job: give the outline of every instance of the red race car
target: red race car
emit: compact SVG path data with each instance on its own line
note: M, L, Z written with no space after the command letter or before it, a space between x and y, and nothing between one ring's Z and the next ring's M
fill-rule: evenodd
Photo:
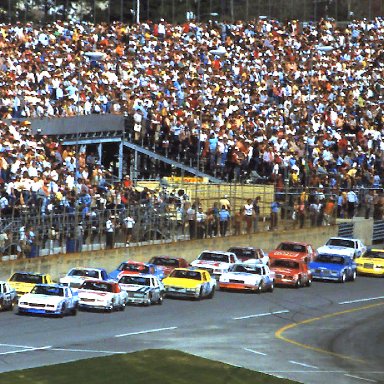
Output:
M279 244L276 249L272 250L269 254L270 259L276 258L299 259L303 260L307 264L311 261L313 261L316 256L316 252L311 244L306 243L302 242L296 242L286 241Z
M185 259L177 257L169 256L153 256L149 261L149 263L154 265L163 270L164 274L164 277L168 276L175 268L188 268L189 264Z
M292 286L298 288L305 286L310 286L312 281L312 276L307 264L304 260L300 259L296 259L280 257L276 257L271 260L271 269L275 274L275 285L283 285Z

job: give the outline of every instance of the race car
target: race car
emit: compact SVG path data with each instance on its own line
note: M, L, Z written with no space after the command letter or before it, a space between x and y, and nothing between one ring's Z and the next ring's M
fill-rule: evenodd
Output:
M37 273L31 272L21 271L19 272L15 272L8 280L10 286L14 288L19 296L31 292L32 288L37 284L52 284L53 282L50 275L46 274Z
M83 281L89 279L108 280L108 275L105 269L101 268L90 268L76 267L78 268L73 268L69 270L67 274L63 277L59 279L59 282L64 285L70 286L73 289L78 289L82 285Z
M111 312L115 310L124 310L128 299L128 295L126 291L121 289L120 285L114 281L92 280L85 280L78 291L79 299L79 309L97 309Z
M164 296L164 287L161 281L157 277L153 275L143 274L132 274L126 273L121 276L118 282L121 288L126 291L128 295L127 302L129 304L142 304L147 306L153 304L162 304Z
M199 269L175 268L170 275L163 280L164 287L166 296L182 297L187 298L192 298L199 300L205 297L210 298L214 297L216 286L216 279L211 276L208 271Z
M168 256L154 256L149 260L149 264L152 264L163 270L164 276L165 277L169 275L175 268L188 268L189 264L184 258Z
M61 317L67 314L73 315L77 315L78 302L79 300L76 292L72 291L70 287L65 286L58 284L36 284L33 288L31 292L21 296L18 302L18 314L31 314L54 315Z
M218 279L222 273L228 272L229 268L233 265L241 263L235 254L231 252L219 251L213 251L205 250L199 255L197 259L191 262L191 266L208 271L212 276Z
M378 276L384 277L384 249L375 249L369 248L364 255L356 260L357 269L357 273L362 274Z
M355 258L353 259L363 256L367 249L361 240L352 238L335 237L331 237L326 243L326 244L318 248L317 251L320 254L326 253L327 254L332 254L335 250L339 254L341 254Z
M10 286L8 282L2 281L0 281L0 311L7 310L12 310L14 305L17 301L17 294L15 289Z
M271 269L275 274L275 284L283 286L292 286L298 288L305 286L310 286L312 282L312 276L307 264L305 260L298 258L299 259L289 258L284 258L283 256L271 259Z
M219 279L219 287L222 291L227 289L234 290L251 291L259 293L263 291L267 291L272 292L274 289L274 285L275 273L271 271L267 265L257 263L253 264L247 263L242 264L237 264L231 267L229 271L221 275Z
M352 257L344 255L341 250L334 249L334 253L321 253L317 256L316 260L309 264L313 279L324 280L331 280L338 281L344 283L349 280L354 281L357 275L357 268L355 263Z
M163 269L162 269L157 266L153 264L136 261L129 260L123 262L113 271L109 274L109 278L117 281L121 277L119 276L122 272L126 272L139 274L149 274L157 276L161 281L164 277L164 273Z
M249 247L243 247L237 246L235 247L230 247L227 251L235 254L241 262L248 262L252 264L256 262L262 263L268 265L269 265L269 257L261 248Z
M276 258L288 258L301 259L307 263L313 260L317 253L314 249L311 244L302 242L283 241L276 248L269 253L269 259Z

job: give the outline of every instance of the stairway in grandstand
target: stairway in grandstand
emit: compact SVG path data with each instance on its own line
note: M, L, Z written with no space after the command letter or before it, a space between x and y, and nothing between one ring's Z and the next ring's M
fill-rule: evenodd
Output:
M57 119L47 119L31 120L34 134L41 135L54 136L64 145L78 146L101 145L108 143L114 143L120 147L116 149L122 164L122 155L124 147L134 152L136 157L137 154L147 156L153 159L167 164L173 168L178 169L184 174L188 174L203 178L211 182L220 183L224 181L214 176L203 172L192 166L170 158L140 145L133 143L128 139L124 125L124 117L117 115L91 115ZM119 179L121 179L123 170L120 163L119 170Z

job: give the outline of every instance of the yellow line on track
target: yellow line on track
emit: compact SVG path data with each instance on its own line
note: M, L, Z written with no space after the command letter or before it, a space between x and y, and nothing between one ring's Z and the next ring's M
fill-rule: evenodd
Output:
M346 310L317 317L311 318L300 322L294 323L289 324L279 329L275 332L275 337L279 339L304 349L310 350L329 355L343 359L361 363L364 363L365 361L359 358L354 357L337 353L320 348L305 344L283 336L283 333L289 330L297 327L303 325L326 319L346 314L354 313L355 312L369 309L384 305L384 302Z

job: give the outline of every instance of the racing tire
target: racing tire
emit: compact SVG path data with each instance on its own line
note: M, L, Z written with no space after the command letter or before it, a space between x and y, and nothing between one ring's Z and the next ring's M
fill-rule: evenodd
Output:
M262 281L258 286L255 292L258 294L260 294L264 289L264 284Z
M351 282L352 280L352 282L356 280L357 274L356 269L355 272L354 270L350 279Z
M119 307L119 309L122 313L124 311L126 306L126 302L123 302Z
M306 282L306 287L310 287L312 283L312 279L308 279L307 284Z
M67 311L66 306L64 303L61 308L61 311L58 315L59 318L63 318L66 312Z
M208 299L212 299L214 297L215 293L215 287L213 287L210 293L207 297Z
M301 288L302 285L301 278L298 278L297 283L296 281L295 288L299 289L297 288Z
M197 302L198 301L202 300L203 296L203 289L201 286L200 291L198 297L196 297Z
M76 316L77 314L77 308L75 307L71 309L70 314L72 316Z
M344 271L340 279L340 283L345 283L347 279L346 274Z
M268 287L268 292L272 293L274 290L274 281L272 281L272 282L269 288Z
M157 302L158 305L162 305L163 303L164 298L164 294L162 293L161 292L159 298Z
M1 313L4 309L4 302L2 301L0 301L0 311Z

